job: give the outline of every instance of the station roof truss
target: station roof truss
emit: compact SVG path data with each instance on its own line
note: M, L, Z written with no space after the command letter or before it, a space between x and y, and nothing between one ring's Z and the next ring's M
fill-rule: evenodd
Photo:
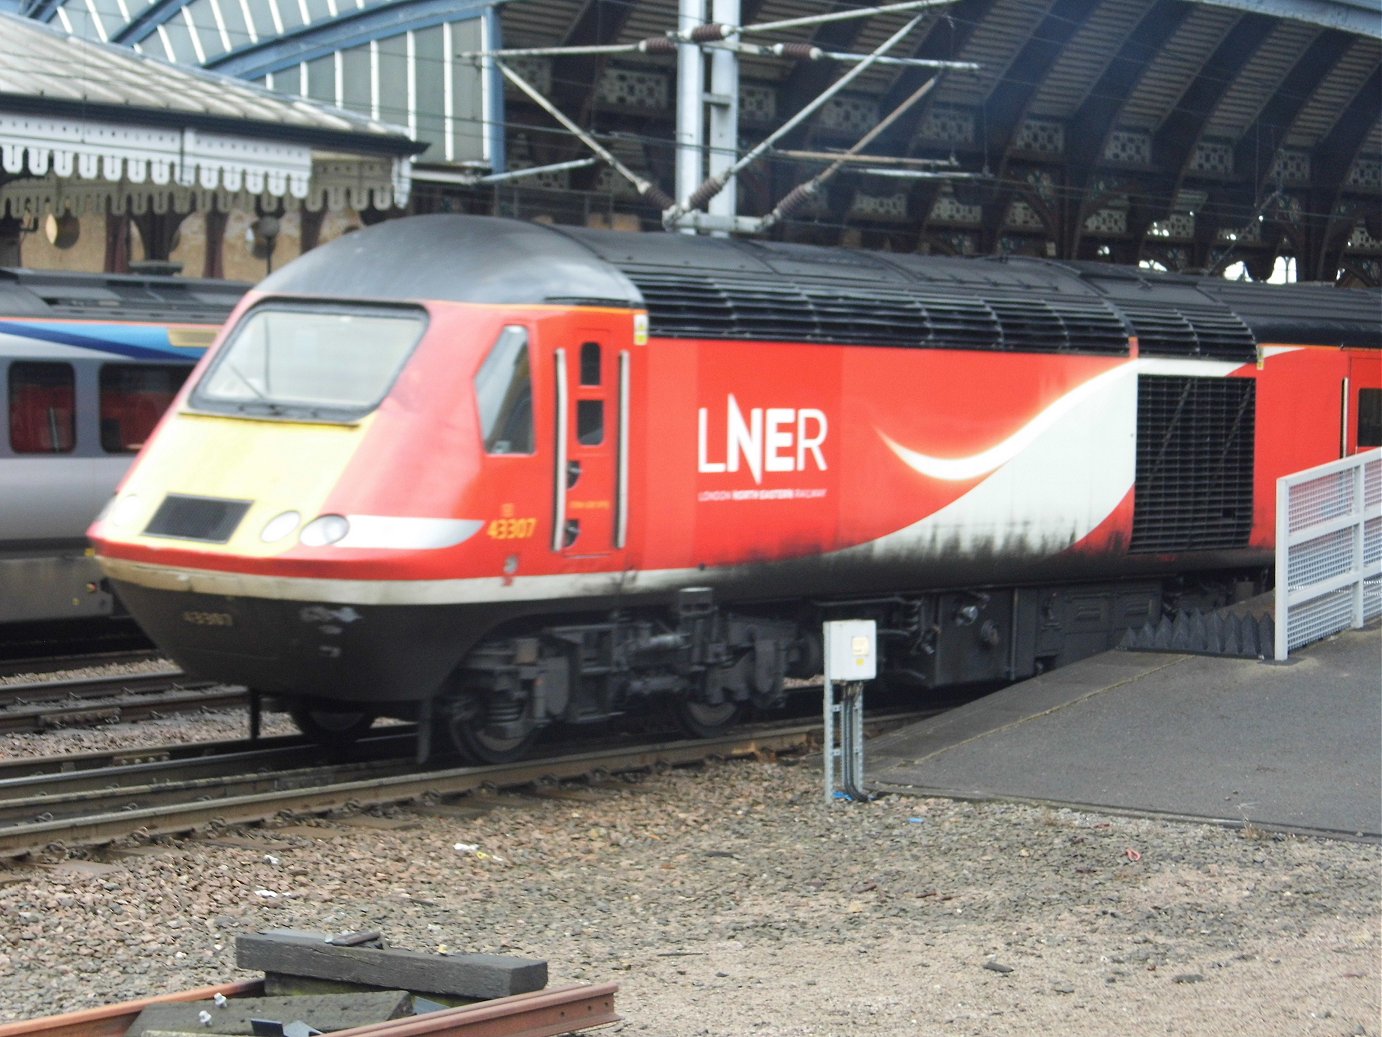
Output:
M1152 263L1172 270L1218 272L1240 261L1253 278L1267 278L1280 256L1292 258L1301 280L1382 281L1382 24L1374 0L958 0L934 6L889 54L953 68L878 61L735 176L736 211L762 216L893 115L862 153L877 162L848 161L770 234L783 239L951 254L1007 254ZM510 0L491 6L470 0L26 0L25 15L156 57L221 70L389 119L430 144L418 163L415 208L456 206L568 222L661 223L675 177L677 59L638 44L678 29L678 0ZM825 61L740 52L737 157L746 155L853 67L828 55L871 54L919 12L893 9L862 17L802 24L754 40L827 55ZM460 89L461 51L567 48L566 52L504 59L581 132L574 132L511 80L484 77L468 92ZM857 0L741 0L738 25L744 28L879 5ZM488 184L453 174L458 168L492 174ZM934 86L911 105L903 104L933 77ZM608 155L592 163L588 136ZM387 97L390 78L404 84L398 99Z
M235 78L173 64L108 43L86 39L0 11L0 217L22 218L48 214L186 212L196 209L291 205L313 209L392 208L406 202L411 184L410 156L421 148L402 128L355 113L273 92Z
M1350 279L1376 284L1382 271L1382 25L1372 0L1038 0L961 0L933 10L895 55L978 66L941 72L934 88L871 143L866 154L890 160L933 160L932 173L853 163L833 180L812 211L781 229L784 238L958 254L1024 254L1158 264L1169 269L1218 272L1240 260L1255 277L1269 277L1278 256L1293 257L1300 279ZM635 53L595 57L513 58L528 80L541 85L643 178L669 185L672 149L669 95L676 83L668 64ZM844 151L891 113L936 71L881 63L827 103L765 162L739 176L740 211L765 213L831 160L802 154ZM652 39L677 22L673 3L566 2L568 33L556 34L563 1L519 2L503 7L505 48L588 47ZM742 57L738 112L741 153L805 106L844 71L839 62ZM830 52L870 53L913 13L899 11L784 31L776 38ZM510 90L510 165L548 166L578 151L579 146ZM858 7L800 0L742 0L741 26ZM553 180L632 193L605 170L559 174Z

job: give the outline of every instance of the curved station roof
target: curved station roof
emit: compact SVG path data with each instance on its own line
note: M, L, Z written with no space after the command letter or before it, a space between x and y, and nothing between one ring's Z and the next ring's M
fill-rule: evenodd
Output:
M771 238L953 254L1007 254L1150 263L1175 271L1220 272L1241 263L1250 277L1265 280L1285 257L1299 280L1382 281L1382 22L1374 0L940 0L898 5L821 0L588 0L354 0L13 0L29 18L154 58L223 73L390 123L428 146L415 162L412 211L463 210L626 227L696 226L705 198L677 161L688 123L679 93L712 122L730 112L730 130L708 135L709 170L732 163L730 230L755 228ZM696 33L707 70L680 91L675 32L698 25L728 26ZM324 129L284 124L284 136L305 140ZM727 55L736 64L733 79L715 79Z

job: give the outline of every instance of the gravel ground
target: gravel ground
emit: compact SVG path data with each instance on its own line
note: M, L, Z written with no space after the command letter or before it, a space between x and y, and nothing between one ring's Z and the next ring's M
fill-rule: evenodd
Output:
M616 981L622 1023L605 1032L652 1037L1002 1035L1378 1035L1382 1027L1382 856L1378 846L1007 804L893 797L867 804L823 803L819 769L809 763L734 762L674 771L555 798L498 794L483 799L494 808L471 820L410 812L303 820L147 847L138 856L107 855L108 869L77 862L0 871L0 1021L22 1019L249 976L234 966L235 935L285 926L332 933L378 928L393 947L514 954L548 961L551 983ZM0 756L47 755L107 746L232 737L244 732L243 717L222 715L144 725L0 738Z

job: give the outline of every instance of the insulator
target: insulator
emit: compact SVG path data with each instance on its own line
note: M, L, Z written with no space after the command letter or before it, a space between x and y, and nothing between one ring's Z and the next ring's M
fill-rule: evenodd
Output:
M809 182L794 188L779 204L775 210L779 218L784 217L797 210L807 203L815 191L814 182Z
M642 53L654 55L676 55L678 42L664 36L646 38L638 43L637 48Z
M641 190L642 196L657 206L661 211L674 207L676 203L674 199L654 184L646 183Z
M696 43L711 42L723 40L734 34L734 27L726 24L704 24L694 27L690 32L690 40Z
M699 208L716 195L723 187L723 181L716 177L711 177L705 181L692 193L687 202L688 208L693 209Z
M790 58L794 60L818 60L824 55L820 48L801 42L775 44L772 49L777 56Z

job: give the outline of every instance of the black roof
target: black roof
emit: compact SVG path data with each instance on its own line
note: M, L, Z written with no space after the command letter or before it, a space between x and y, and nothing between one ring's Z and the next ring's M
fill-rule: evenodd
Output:
M659 233L629 234L473 216L431 215L384 222L319 247L268 277L259 288L269 294L395 301L441 300L516 305L567 303L647 308L653 336L1123 354L1129 335L1137 336L1142 354L1252 360L1260 343L1382 346L1382 291L1314 285L1259 285L1109 266L1030 259L962 259Z
M0 268L0 317L65 317L165 322L222 324L251 285L242 282L158 275L91 273Z

